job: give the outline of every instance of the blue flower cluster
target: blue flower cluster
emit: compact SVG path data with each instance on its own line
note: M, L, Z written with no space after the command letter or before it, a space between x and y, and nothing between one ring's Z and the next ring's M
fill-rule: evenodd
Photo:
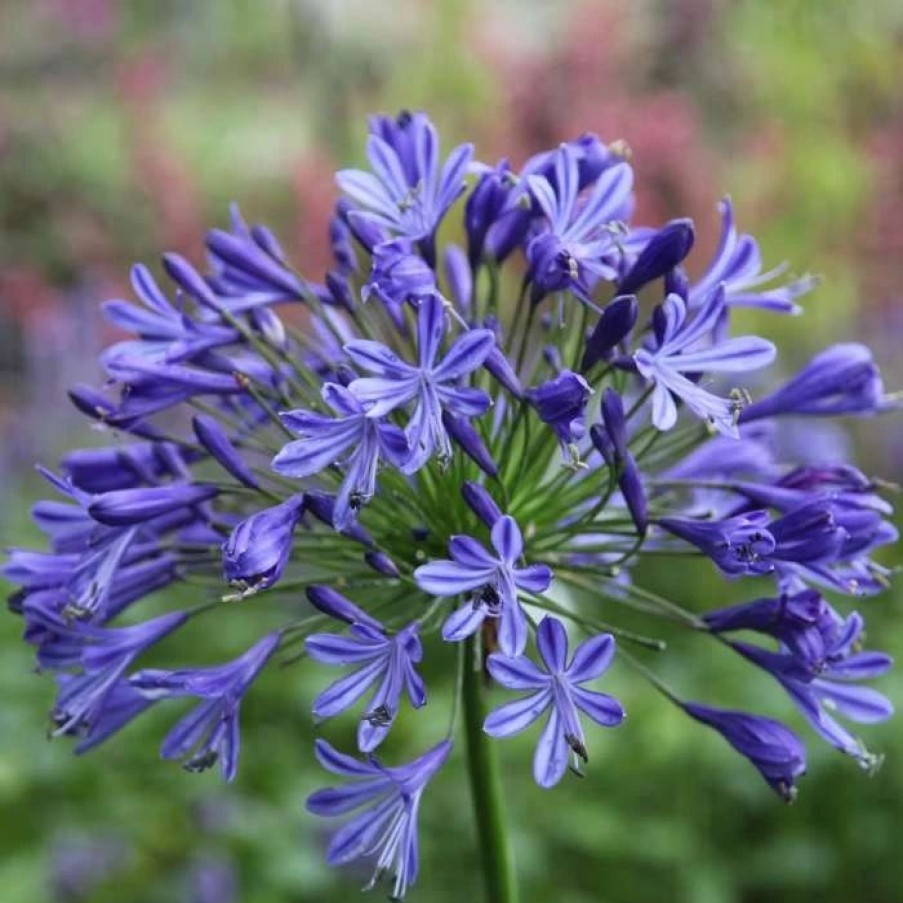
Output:
M624 607L658 621L661 631L689 628L771 675L820 737L868 767L877 759L837 718L869 724L891 716L889 700L864 684L890 667L888 656L860 648L864 622L857 613L841 615L824 596L868 596L882 591L889 576L871 553L897 539L879 483L811 444L808 460L787 461L779 451L787 422L814 416L874 414L892 406L868 349L858 344L833 345L772 392L758 395L759 372L777 356L774 344L760 337L730 335L735 306L792 315L815 281L764 271L755 239L738 231L729 199L721 202L721 243L696 282L683 269L694 244L694 224L683 218L654 229L633 224L633 171L624 149L588 135L530 159L521 171L476 162L470 144L441 157L436 129L422 112L371 120L366 169L338 172L339 199L329 226L333 267L317 282L296 274L272 233L233 214L230 230L209 233L206 273L173 253L162 258L172 294L142 265L132 271L136 302L110 301L104 310L111 323L132 335L102 353L103 385L73 387L70 398L109 438L109 445L70 451L46 478L58 497L33 507L48 549L11 551L2 573L20 588L9 599L42 668L55 674L54 734L75 736L79 752L101 743L149 708L188 695L198 702L163 739L161 754L195 770L217 765L227 781L237 775L242 700L269 663L306 657L342 672L313 702L316 722L356 709L358 759L316 739L318 761L345 783L310 796L308 811L327 818L356 813L336 832L326 855L332 864L370 857L398 900L418 874L417 821L423 791L451 753L459 705L451 702L448 734L408 765L386 766L374 755L399 719L428 703L420 666L428 643L467 643L458 669L477 667L513 696L488 713L482 728L491 738L515 735L542 718L532 775L546 789L587 763L590 745L582 718L612 728L626 717L620 702L592 687L618 655L694 719L721 734L783 798L791 800L807 762L803 742L772 718L682 700L624 645L661 652L665 641L612 626ZM224 664L170 670L138 666L146 651L198 620L305 594L310 607ZM709 612L695 600L667 599L643 586L638 562L683 553L705 556L728 578L765 577L773 588L761 599ZM178 584L196 593L196 606L147 618L140 603ZM462 227L447 216L464 194Z

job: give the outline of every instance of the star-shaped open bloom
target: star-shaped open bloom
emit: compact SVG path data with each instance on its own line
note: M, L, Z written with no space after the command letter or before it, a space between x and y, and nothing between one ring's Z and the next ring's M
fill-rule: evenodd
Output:
M669 430L676 424L678 413L676 399L682 400L694 413L703 418L720 432L733 436L738 436L737 421L739 410L736 401L715 396L689 377L701 373L744 373L769 365L777 353L772 343L754 336L737 337L717 342L713 341L713 333L724 310L725 300L724 287L720 286L713 292L694 317L689 317L686 303L680 295L671 293L656 312L657 348L640 348L633 356L639 373L654 384L652 400L652 422L659 430Z
M368 889L372 889L384 875L392 876L391 900L401 900L409 886L416 880L419 867L417 825L420 800L426 785L444 763L451 749L450 741L443 741L412 762L399 767L385 767L372 755L362 762L337 751L323 739L317 739L315 749L317 759L324 768L336 775L352 779L345 786L320 790L310 795L306 804L307 810L315 815L327 817L341 816L360 808L366 807L336 832L329 845L326 858L330 865L342 865L357 859L376 857L375 869Z
M322 398L339 416L332 418L316 412L301 409L281 414L282 423L305 438L285 444L272 462L272 469L283 475L298 478L313 476L335 464L343 465L345 476L336 498L333 526L340 531L352 524L358 510L371 499L376 490L377 470L380 459L400 467L408 456L408 444L400 428L368 414L356 396L345 387L328 382L322 389Z
M442 360L436 361L446 328L446 317L441 299L433 296L421 300L418 315L418 366L403 361L387 346L372 340L355 340L345 345L345 351L355 364L376 376L356 379L349 386L349 390L365 408L369 419L382 417L401 406L415 401L415 407L405 430L411 450L410 456L402 469L409 473L419 470L436 449L444 460L452 455L451 443L442 419L443 410L465 417L480 416L490 407L490 397L482 390L458 385L460 380L481 366L496 344L494 334L488 329L475 329L463 333L453 342Z
M614 265L617 256L616 225L625 215L633 182L633 171L627 163L619 163L603 170L583 201L579 198L580 186L577 154L571 145L562 145L556 153L554 165L554 187L545 175L531 174L526 179L529 190L548 222L548 229L532 239L526 249L533 302L538 303L547 293L568 289L586 300L592 287L599 279L614 279L618 273Z
M191 696L200 698L200 704L177 723L164 740L160 750L164 759L184 759L186 770L195 771L207 769L219 761L222 777L231 782L237 773L239 750L239 708L244 695L279 645L281 633L277 631L266 636L241 656L225 664L211 667L170 671L151 669L141 670L129 679L130 685L148 699L153 700Z
M414 573L415 582L424 591L435 596L452 596L472 592L472 599L448 617L442 628L442 637L448 641L459 641L473 634L487 617L498 618L499 647L508 655L519 655L526 645L527 633L526 618L518 600L518 589L533 593L545 592L551 581L553 572L544 564L517 566L523 551L523 538L519 527L512 517L505 515L496 520L491 529L491 541L495 554L488 552L481 543L469 536L457 535L451 538L448 546L451 560L437 560L417 568Z
M503 737L522 732L548 710L549 715L535 752L533 766L534 777L539 787L548 788L560 781L568 766L569 753L573 755L573 770L579 774L579 761L588 762L586 743L578 711L582 711L598 724L608 727L618 726L625 716L623 708L613 697L586 689L582 685L599 677L607 670L614 656L615 642L610 634L602 634L589 638L577 647L572 658L568 662L568 639L564 626L554 617L546 616L537 629L537 645L544 667L540 667L524 656L510 656L494 653L487 659L487 669L496 682L509 689L530 692L527 696L503 705L488 715L483 729L493 737Z
M440 167L438 140L435 128L426 115L419 113L402 113L396 121L383 116L372 119L366 151L372 171L342 170L335 175L338 187L360 208L349 213L349 217L364 219L398 237L425 241L428 262L433 263L430 253L434 233L446 212L465 189L465 178L473 153L473 144L458 145Z
M370 752L378 746L388 733L399 711L402 695L406 694L415 709L426 703L425 685L414 667L422 660L423 651L416 623L412 623L393 636L388 636L384 630L370 624L354 623L350 629L350 636L331 634L314 634L306 638L305 646L311 658L324 664L353 667L352 671L334 683L318 696L313 705L313 713L316 718L329 718L350 707L373 686L377 685L358 728L358 747L363 752Z

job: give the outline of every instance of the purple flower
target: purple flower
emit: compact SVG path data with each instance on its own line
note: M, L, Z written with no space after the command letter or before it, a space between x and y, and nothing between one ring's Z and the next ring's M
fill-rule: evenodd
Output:
M215 229L207 233L206 242L214 272L209 281L216 293L233 314L245 310L253 310L269 304L298 300L303 297L305 288L303 283L287 265L283 252L269 230L261 226L247 227L236 206L230 207L231 232Z
M776 567L824 565L838 560L849 537L847 530L840 525L829 503L814 500L772 521L767 512L757 510L716 521L707 521L682 518L660 518L659 525L700 549L727 574L771 574Z
M372 755L365 761L359 761L338 752L325 741L318 738L315 747L317 759L323 767L334 774L352 779L346 786L320 790L309 796L306 806L308 811L318 816L335 817L366 807L335 833L326 852L329 865L340 865L362 858L376 856L376 865L368 889L374 887L384 875L392 875L392 899L401 900L409 886L416 881L419 865L417 831L420 800L426 785L444 763L451 749L450 741L443 741L412 762L398 767L385 767Z
M349 708L373 686L377 685L358 727L357 742L361 752L372 752L386 737L399 711L402 695L406 694L413 707L420 708L427 702L425 686L415 667L422 659L423 652L416 622L389 637L384 630L365 623L354 623L350 629L351 636L332 634L312 634L305 639L305 647L311 658L323 664L355 667L348 674L334 683L319 695L313 704L313 716L318 719L330 718Z
M367 155L372 171L342 170L335 175L338 186L359 208L349 213L349 220L363 219L400 237L421 241L428 264L434 263L433 236L444 215L465 189L465 177L473 152L472 144L462 144L454 149L441 168L438 157L438 139L434 127L424 113L402 113L396 121L384 116L371 119L370 135L367 142Z
M242 484L254 489L260 489L259 483L238 449L226 433L218 420L206 414L196 414L191 421L196 437L206 451L231 475Z
M230 585L237 587L244 594L250 594L270 586L279 580L291 555L294 530L304 510L304 495L298 494L277 505L255 513L237 525L222 546L223 562L223 575Z
M816 732L837 749L857 759L864 768L872 768L878 760L865 746L835 719L835 714L857 723L877 723L887 720L893 713L893 706L884 695L869 687L856 686L854 682L880 676L892 666L892 659L885 654L869 651L857 651L864 626L861 618L855 612L846 622L837 617L834 637L829 637L831 648L820 670L813 672L810 663L789 651L773 652L748 643L735 642L731 644L740 654L775 677Z
M763 367L773 360L776 352L773 344L757 337L739 337L712 344L712 335L724 309L724 289L719 286L693 318L689 320L686 302L678 295L671 293L658 310L656 319L657 347L653 350L644 347L635 352L634 359L639 373L654 384L652 400L652 422L659 430L669 430L676 424L678 413L676 399L680 399L695 413L724 434L737 436L737 402L711 394L687 376L708 372L725 373L743 373Z
M490 530L497 520L502 517L501 509L483 486L474 482L463 482L461 492L465 502L471 510Z
M639 534L645 534L648 528L648 518L646 498L636 461L629 449L627 434L627 426L621 397L612 388L607 388L602 398L601 409L604 425L594 425L590 430L593 443L603 456L609 468L613 469L616 475L619 488Z
M769 574L775 569L771 558L776 546L775 538L767 529L770 519L766 511L756 511L718 521L708 521L671 517L661 518L658 522L660 526L699 549L710 558L727 574Z
M500 263L523 239L529 226L530 213L515 202L522 195L514 189L519 179L511 170L507 160L501 160L497 166L484 170L466 202L464 220L468 243L468 264L475 270L487 252Z
M115 490L95 496L88 506L87 513L99 523L115 527L136 525L183 508L188 508L211 499L218 494L217 487L180 482L175 482L162 486Z
M436 361L446 324L442 301L434 296L421 301L418 317L418 366L403 361L385 345L371 340L355 340L345 346L346 353L357 365L377 376L355 379L348 389L365 408L369 418L383 417L394 409L413 401L416 405L405 430L412 453L402 469L408 473L418 470L437 449L444 460L450 458L452 452L449 437L442 420L443 409L464 417L479 416L488 409L491 400L482 390L459 386L459 380L479 367L495 345L495 337L490 330L476 329L463 333L454 341L441 361Z
M817 591L808 589L793 594L784 594L777 598L762 598L709 612L702 618L713 633L722 633L740 630L752 630L777 639L785 649L815 671L820 670L838 647L837 615Z
M797 314L801 311L795 299L810 291L818 282L814 277L805 276L782 285L768 287L784 270L783 266L764 273L758 244L752 236L738 233L734 224L733 210L730 198L726 196L719 205L722 218L721 238L714 257L702 277L690 287L689 303L692 308L702 306L719 285L724 285L726 307L740 306L766 309L781 313Z
M878 368L872 358L871 352L864 344L846 343L832 346L816 355L803 369L776 391L746 407L740 413L740 423L746 423L761 418L782 415L810 415L829 416L851 414L870 415L881 409L884 403L883 386Z
M131 279L132 287L141 302L140 306L121 300L110 300L103 305L104 317L120 329L136 334L137 338L117 342L107 348L100 356L103 363L122 357L138 357L161 362L175 362L188 360L206 351L235 343L240 336L235 329L217 322L190 318L179 305L172 304L146 267L139 264L132 268ZM192 295L203 294L202 302L215 307L216 302L209 287L181 258L174 257L180 275L182 271L181 264L190 269L200 287Z
M676 267L686 258L693 246L695 235L692 221L688 219L679 219L671 221L651 236L630 268L618 283L618 290L620 295L632 295L649 283L664 276Z
M280 415L284 425L305 438L287 443L273 460L271 466L277 473L296 478L313 476L335 464L343 463L345 475L335 503L334 525L337 530L343 530L353 522L359 509L371 499L376 489L378 463L381 459L400 467L408 457L408 445L403 432L397 427L370 415L352 391L334 383L327 383L322 390L323 399L339 416L332 418L316 412L301 409Z
M569 289L586 301L594 283L601 279L614 279L617 274L614 263L619 252L615 241L616 225L625 213L633 181L632 168L623 162L605 169L598 177L584 201L579 200L580 187L577 155L571 145L562 145L555 155L554 176L555 186L543 175L528 175L526 179L529 190L548 222L547 230L534 237L526 247L532 301L537 304L547 293Z
M349 624L362 624L367 625L377 630L382 630L382 626L376 619L369 615L349 599L331 587L319 584L311 584L306 589L306 595L311 604L321 612Z
M695 703L686 703L681 707L696 720L711 727L720 733L730 745L753 764L768 783L787 803L792 802L796 795L796 780L806 772L806 756L804 744L790 729L776 720L743 712L718 709Z
M629 295L617 297L606 306L596 326L587 340L585 349L581 362L580 369L585 372L602 360L607 360L613 351L629 334L635 325L638 314L638 303L636 297Z
M281 633L277 631L266 636L241 656L226 664L211 667L170 671L151 669L139 671L129 679L130 685L149 700L189 697L198 697L201 701L198 706L178 722L163 741L160 754L167 759L185 759L184 767L190 771L205 770L219 761L221 773L225 780L231 782L236 776L240 744L239 713L242 698L279 645Z
M58 618L44 620L45 631L37 661L44 667L58 669L82 667L83 673L65 682L62 686L54 707L55 735L76 732L88 734L103 716L110 693L120 682L126 671L141 654L184 624L189 616L184 612L173 612L133 626L118 628L100 628L78 623L68 623Z
M407 301L418 301L437 292L435 273L419 255L415 253L411 241L404 239L397 239L380 245L373 252L371 276L361 291L364 302L374 295L396 313Z
M494 680L508 689L529 691L529 695L501 706L487 716L483 729L493 737L504 737L521 732L548 710L549 716L535 752L533 767L534 778L540 787L549 788L560 780L568 766L569 752L573 754L573 770L580 775L578 760L588 761L585 739L578 712L582 711L598 724L608 727L618 726L625 716L624 710L615 699L605 694L585 689L582 685L601 676L609 666L616 650L612 635L604 634L589 638L577 647L572 658L568 663L568 641L564 626L555 618L547 615L540 623L537 633L537 646L545 667L539 667L523 655L511 657L494 653L487 659L487 667Z
M527 627L525 616L518 601L518 589L533 593L545 592L553 576L548 566L540 564L517 567L523 552L523 537L513 517L504 515L495 522L491 530L491 540L495 555L491 554L477 540L465 535L452 536L448 546L451 560L437 560L417 568L414 573L416 584L426 593L436 596L451 596L473 592L471 600L449 616L441 629L444 640L455 642L473 634L487 617L499 618L499 645L506 655L520 655L526 645Z
M569 370L565 370L541 385L528 389L525 393L525 398L532 404L541 420L552 428L558 438L563 453L568 458L568 450L584 433L584 414L587 402L592 392L591 388L583 377ZM572 452L571 457L575 456L577 452Z

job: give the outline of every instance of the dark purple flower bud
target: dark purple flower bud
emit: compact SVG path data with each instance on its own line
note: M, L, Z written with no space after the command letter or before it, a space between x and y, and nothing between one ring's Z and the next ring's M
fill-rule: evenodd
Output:
M251 240L216 229L207 233L206 244L212 255L223 263L245 275L255 282L260 283L281 296L290 299L298 299L302 297L303 287L298 278L288 269L268 254Z
M681 263L689 253L694 243L694 227L691 219L680 219L671 221L653 235L628 272L619 283L619 293L623 295L633 295L649 283L666 275Z
M516 180L506 160L502 160L496 167L481 176L465 205L464 222L468 240L468 262L472 268L476 268L482 260L489 231L504 215L507 220L516 219L522 221L524 231L530 217L522 210L512 209L509 200ZM493 242L493 256L502 261L520 239L516 236L512 239ZM520 232L520 228L507 231Z
M67 394L75 407L83 413L101 423L105 423L113 419L118 412L117 406L105 395L92 387L78 384L69 389ZM116 427L130 434L153 441L165 441L165 435L154 426L138 419L125 422L117 422Z
M498 469L479 433L467 418L455 415L446 410L442 415L442 422L450 437L486 474L492 477L497 476Z
M344 202L340 201L336 206L335 214L330 218L329 230L330 246L340 274L356 273L358 269L357 259L352 242L352 233L343 216L339 205Z
M332 527L334 523L334 516L336 501L336 496L321 492L314 491L305 493L305 509L318 520ZM338 532L367 546L373 545L373 541L367 530L358 523L353 522Z
M331 271L325 277L326 285L329 291L330 301L327 303L333 303L345 308L347 310L352 312L355 308L355 303L349 282L346 276L339 272Z
M359 623L368 625L382 631L382 625L374 618L361 609L357 605L333 588L318 584L312 584L306 588L306 595L311 604L317 609L327 615L350 624Z
M187 294L194 298L200 303L214 310L219 310L220 305L210 287L191 264L181 255L174 253L163 254L163 266L170 278Z
M466 481L461 488L462 495L467 505L487 527L491 528L502 515L501 509L483 486L474 482Z
M681 297L687 304L690 292L689 281L685 271L680 265L665 274L665 285L664 290L665 296L675 294Z
M400 572L398 568L392 560L386 553L376 550L365 552L364 558L367 564L377 572L391 578L396 578L400 576Z
M375 248L387 240L387 235L385 230L367 218L348 215L355 212L354 206L349 199L341 198L336 205L337 214L347 226L349 231L368 254L372 254Z
M128 526L142 523L164 514L190 507L209 500L218 494L218 489L212 485L173 483L163 486L118 490L96 496L88 507L88 513L95 521L110 526Z
M817 415L872 414L881 409L884 402L883 386L878 368L873 360L871 352L866 346L855 343L845 343L832 346L818 354L800 371L779 389L740 411L739 422L743 424L760 418L782 415Z
M742 712L717 709L694 703L684 703L683 708L692 717L718 731L730 745L753 764L771 787L788 803L793 801L797 792L796 780L806 772L806 756L804 744L790 729L776 720Z
M194 432L200 443L209 454L230 474L243 484L255 489L260 489L259 483L235 446L226 434L221 425L214 417L204 414L196 414L192 421Z
M552 427L562 444L566 445L571 443L582 434L582 422L586 404L592 391L583 377L569 370L565 370L557 376L543 384L526 390L525 396L534 407L542 421Z
M274 234L268 227L260 224L254 224L250 230L250 235L254 242L266 253L271 257L280 262L285 264L287 259L284 251Z
M589 338L581 362L581 370L585 372L598 362L609 358L612 352L629 334L636 322L638 314L638 301L633 295L625 295L614 299L605 309Z
M819 671L835 645L834 638L841 620L817 591L807 589L797 593L776 598L762 598L716 610L703 615L703 619L712 632L721 633L739 630L751 630L774 637L796 656Z
M281 576L291 555L293 531L304 510L305 498L303 494L299 494L278 505L253 514L237 525L222 547L224 577L232 585L243 591L255 592L276 582Z
M450 243L446 249L444 257L444 265L446 278L448 283L450 296L463 316L468 317L472 306L473 286L473 278L471 268L466 256L460 247Z
M168 459L161 453L163 443L143 442L100 448L76 449L66 453L61 459L60 466L75 486L86 492L98 493L157 483L163 475L181 476L184 471L184 465L174 469L170 468Z
M612 388L606 388L601 405L605 437L598 425L591 428L591 437L594 444L602 454L609 467L615 468L619 487L638 531L644 535L648 527L648 515L646 497L636 462L628 447L627 426L621 398Z
M287 337L284 324L277 314L269 307L259 306L250 310L250 319L256 329L268 345L280 351L284 351L287 347Z
M523 397L523 388L514 369L507 357L499 347L494 346L483 363L484 368L491 373L496 380L516 398Z

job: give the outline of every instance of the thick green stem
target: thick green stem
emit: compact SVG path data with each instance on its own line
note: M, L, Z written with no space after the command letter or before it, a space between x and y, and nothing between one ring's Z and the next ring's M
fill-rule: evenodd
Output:
M496 752L491 740L482 727L485 716L483 677L479 657L479 646L473 637L466 641L462 689L468 769L472 797L478 832L478 841L488 903L517 903L517 892L510 836L504 813L500 773Z

